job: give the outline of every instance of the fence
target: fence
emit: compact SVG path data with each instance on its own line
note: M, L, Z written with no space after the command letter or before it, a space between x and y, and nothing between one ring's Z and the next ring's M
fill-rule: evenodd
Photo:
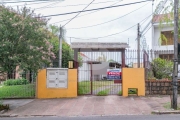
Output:
M172 93L172 81L170 80L147 80L149 81L145 81L146 93L146 95L171 95ZM178 93L180 93L180 81L178 81Z
M1 78L3 78L0 84L0 99L18 98L35 98L36 88L36 74L32 72L14 72L12 73L4 74L2 75L1 73Z

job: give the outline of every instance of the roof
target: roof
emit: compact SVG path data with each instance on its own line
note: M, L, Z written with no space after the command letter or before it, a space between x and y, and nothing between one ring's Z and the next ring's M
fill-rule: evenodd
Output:
M115 42L72 42L71 44L71 48L74 49L82 49L80 48L89 49L95 49L93 48L98 49L122 49L129 48L129 45L127 43Z
M158 23L162 21L163 21L164 18L164 22L166 18L170 18L168 19L173 20L172 16L169 12L168 14L164 14L154 15L153 18L153 23Z

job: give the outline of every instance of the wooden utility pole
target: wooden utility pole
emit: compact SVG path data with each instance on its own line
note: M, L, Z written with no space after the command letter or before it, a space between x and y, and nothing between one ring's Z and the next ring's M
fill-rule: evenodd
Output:
M173 88L173 92L172 99L173 99L172 101L172 105L173 109L177 110L177 85L178 69L178 12L179 0L174 0L174 60L173 75L173 84L172 82L173 87L171 88Z
M140 68L140 26L138 22L137 34L138 32L137 37L137 67Z
M59 42L59 68L62 68L62 28L60 24L60 29Z

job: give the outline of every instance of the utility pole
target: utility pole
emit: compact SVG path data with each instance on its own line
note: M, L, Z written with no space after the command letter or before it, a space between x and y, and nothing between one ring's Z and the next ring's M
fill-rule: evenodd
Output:
M138 22L137 34L138 32L137 37L137 67L140 68L140 26Z
M173 82L172 80L173 84L172 82L173 87L172 104L173 109L177 110L177 84L178 68L178 12L179 0L174 0L174 60L173 75Z
M59 42L59 68L62 68L62 28L60 24L60 29Z

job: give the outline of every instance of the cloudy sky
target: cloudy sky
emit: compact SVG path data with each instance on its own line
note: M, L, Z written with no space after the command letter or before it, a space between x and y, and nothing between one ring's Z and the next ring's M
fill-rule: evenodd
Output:
M132 49L136 48L137 45L135 40L137 36L137 24L140 23L142 30L150 20L152 16L149 17L152 13L152 3L151 1L145 2L132 5L117 7L102 10L86 12L79 14L76 18L71 21L65 26L66 30L66 38L68 42L76 42L80 41L87 42L91 41L102 42L125 42L129 43L129 44ZM64 13L78 11L82 10L93 0L62 0L64 1L58 0L50 0L47 2L40 2L37 0L36 2L6 3L5 6L11 6L16 9L17 5L20 7L25 4L33 9L35 9L35 13L39 13L44 16ZM145 0L94 0L93 2L86 10L90 9L99 8L105 7L113 5L118 5L137 2ZM55 16L50 18L49 24L54 24L60 26L65 25L70 19L74 17L77 13L73 14ZM151 29L145 29L146 34L145 35L146 41L151 49ZM15 1L26 1L24 0L4 0L4 2ZM156 6L160 0L155 0L153 10ZM120 33L112 36L104 37L116 33ZM145 22L140 22L143 20L148 17L148 18ZM97 26L92 27L88 27L87 26L92 26L95 25ZM82 29L71 29L73 28L80 28ZM25 0L28 1L35 1L33 0ZM82 28L83 26L88 28ZM82 38L80 39L74 39L76 38ZM112 22L107 22L112 20ZM104 22L108 23L102 24ZM100 23L101 25L96 25ZM3 4L3 0L2 1Z

